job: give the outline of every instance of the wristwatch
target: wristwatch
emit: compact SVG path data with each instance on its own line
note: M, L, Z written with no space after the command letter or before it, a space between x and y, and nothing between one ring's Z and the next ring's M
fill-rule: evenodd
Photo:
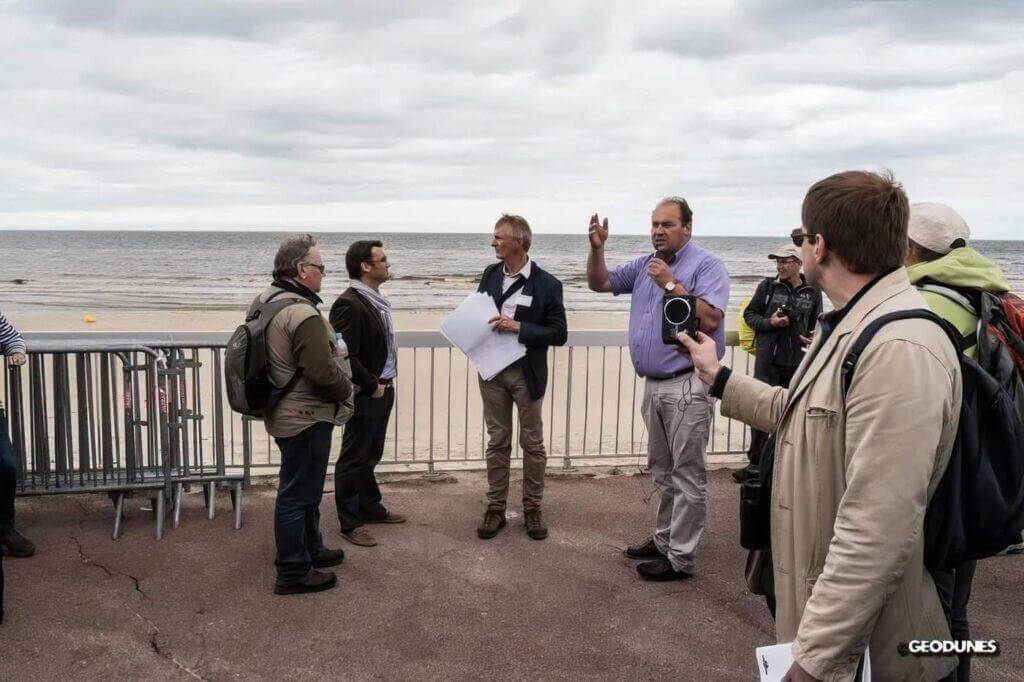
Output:
M666 283L664 286L665 290L669 293L672 293L675 289L677 285L677 283L673 281L673 282Z

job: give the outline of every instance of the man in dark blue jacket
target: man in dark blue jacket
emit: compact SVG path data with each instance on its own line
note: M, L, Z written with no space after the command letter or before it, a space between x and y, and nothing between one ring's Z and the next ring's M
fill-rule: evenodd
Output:
M567 325L560 281L529 259L527 254L532 240L531 228L523 217L505 214L496 222L492 244L499 262L485 269L477 291L491 295L495 303L495 315L490 321L495 333L516 334L518 339L526 348L526 355L504 369L490 380L480 378L479 382L489 440L486 454L488 477L487 510L477 532L481 539L493 538L505 524L505 510L508 491L514 404L518 411L521 448L523 452L523 508L525 525L530 538L540 540L548 535L540 511L546 463L542 419L542 403L547 381L547 351L549 347L563 345L567 339Z
M808 284L801 272L801 252L794 246L788 243L767 256L776 262L777 276L764 279L759 285L743 314L745 322L755 331L755 378L774 386L788 386L793 374L802 360L812 332L822 308L822 293ZM767 437L766 433L752 429L751 443L748 455L752 464L756 464ZM745 470L734 470L733 478L742 483Z

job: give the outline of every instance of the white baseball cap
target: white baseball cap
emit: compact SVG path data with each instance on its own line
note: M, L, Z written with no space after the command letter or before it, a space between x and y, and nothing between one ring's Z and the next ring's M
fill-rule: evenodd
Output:
M787 244L780 247L768 255L768 259L794 258L802 262L802 253L794 244Z
M944 255L951 251L956 240L961 239L965 242L970 238L970 229L962 217L954 210L945 204L937 203L913 203L910 208L910 215L908 229L908 236L911 241L933 252Z

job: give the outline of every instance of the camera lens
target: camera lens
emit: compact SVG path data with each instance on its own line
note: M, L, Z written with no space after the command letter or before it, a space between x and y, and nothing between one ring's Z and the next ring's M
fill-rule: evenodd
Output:
M674 298L666 302L664 308L664 314L665 318L670 324L677 325L684 325L691 315L691 308L689 302L682 298Z

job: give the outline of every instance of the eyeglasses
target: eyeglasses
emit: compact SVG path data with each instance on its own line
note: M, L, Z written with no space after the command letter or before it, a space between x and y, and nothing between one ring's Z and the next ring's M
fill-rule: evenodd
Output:
M371 265L380 264L380 263L387 264L388 260L386 256L384 256L378 260L374 260L372 259L368 261Z
M325 267L323 264L319 264L310 262L303 262L298 265L306 265L314 267L319 270L321 274L325 274Z
M817 235L804 232L799 227L791 232L791 237L795 246L802 247L804 239L808 239L812 244L817 240Z

